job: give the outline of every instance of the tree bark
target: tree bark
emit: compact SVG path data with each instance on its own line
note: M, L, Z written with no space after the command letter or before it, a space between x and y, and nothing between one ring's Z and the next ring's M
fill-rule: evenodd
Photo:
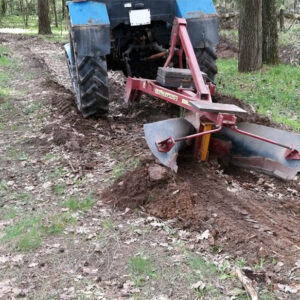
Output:
M297 10L298 2L297 0L294 0L294 12L298 11Z
M28 27L29 15L29 5L28 0L25 0L25 4L24 17L23 15L25 27L26 28Z
M65 19L65 14L66 0L62 0L62 19Z
M56 0L52 0L54 14L55 20L55 26L57 29L58 25L57 10L56 7Z
M7 7L6 0L2 0L1 3L1 14L3 17L6 13Z
M262 14L263 34L263 38L262 57L263 63L270 64L279 64L278 51L278 36L277 21L276 4L276 0L269 0L267 1L262 1Z
M240 72L249 72L253 71L258 70L262 67L262 0L241 0L240 7L239 39L239 62L238 67Z
M282 8L281 7L279 16L280 26L280 27L281 32L284 28L284 9Z
M23 20L24 26L26 29L28 26L28 21L27 6L27 2L26 0L24 4L24 0L19 0L19 10L21 14Z
M48 34L52 34L51 29L49 15L49 5L48 0L38 0L38 10L39 28L39 34L43 34L44 35Z

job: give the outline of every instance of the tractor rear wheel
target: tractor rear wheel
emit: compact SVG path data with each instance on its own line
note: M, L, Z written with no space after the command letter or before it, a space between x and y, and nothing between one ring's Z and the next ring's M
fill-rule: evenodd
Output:
M214 49L210 47L206 47L204 48L200 48L194 49L198 62L200 68L202 72L206 73L209 81L214 82L215 78L215 75L218 73L216 64L217 56Z
M108 113L109 105L109 98L108 79L106 58L102 56L93 57L93 56L78 57L74 44L71 38L70 44L71 50L72 64L69 63L69 68L71 75L76 96L76 101L78 109L84 117L97 116L104 116Z

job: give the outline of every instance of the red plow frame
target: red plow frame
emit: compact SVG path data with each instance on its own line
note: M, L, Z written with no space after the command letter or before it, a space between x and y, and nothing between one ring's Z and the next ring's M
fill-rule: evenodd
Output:
M178 55L180 68L183 68L183 54L185 54L185 58L192 75L195 87L194 89L190 89L182 88L172 89L161 86L158 81L138 78L128 78L126 86L126 102L133 102L139 99L142 93L156 97L181 107L185 109L185 119L189 121L196 129L196 134L176 138L170 137L161 141L156 141L156 146L159 152L167 152L171 150L175 143L183 140L196 139L195 146L195 157L205 161L207 156L210 139L211 134L222 130L224 126L236 132L286 149L285 158L289 160L299 160L300 156L299 151L292 146L285 145L264 137L241 130L237 128L237 114L247 114L246 111L234 105L213 103L211 97L214 93L215 89L215 85L211 83L206 83L200 68L192 45L188 33L186 20L181 18L175 18L171 38L171 44L168 57L164 66L168 67L174 55ZM209 137L205 139L201 138L206 135Z

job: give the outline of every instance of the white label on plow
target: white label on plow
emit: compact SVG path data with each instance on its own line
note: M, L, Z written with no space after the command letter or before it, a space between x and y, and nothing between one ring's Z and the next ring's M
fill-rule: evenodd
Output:
M131 27L132 26L148 25L151 24L151 14L149 9L141 9L139 10L133 10L129 11L129 15Z

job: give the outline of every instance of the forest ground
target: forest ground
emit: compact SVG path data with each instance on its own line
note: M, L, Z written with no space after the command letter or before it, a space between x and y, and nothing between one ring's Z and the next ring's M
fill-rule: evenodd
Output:
M124 78L120 73L110 72L111 108L108 120L83 119L75 108L62 44L49 42L34 36L1 34L0 81L0 240L0 298L59 299L117 299L126 297L139 299L250 299L236 275L236 269L243 269L259 293L261 299L298 299L300 290L300 180L286 182L248 170L234 169L223 166L213 159L203 165L192 165L187 161L181 162L178 176L159 168L146 146L141 125L176 113L160 102L144 97L132 112L123 104ZM153 168L159 169L162 175L156 182L151 175Z

